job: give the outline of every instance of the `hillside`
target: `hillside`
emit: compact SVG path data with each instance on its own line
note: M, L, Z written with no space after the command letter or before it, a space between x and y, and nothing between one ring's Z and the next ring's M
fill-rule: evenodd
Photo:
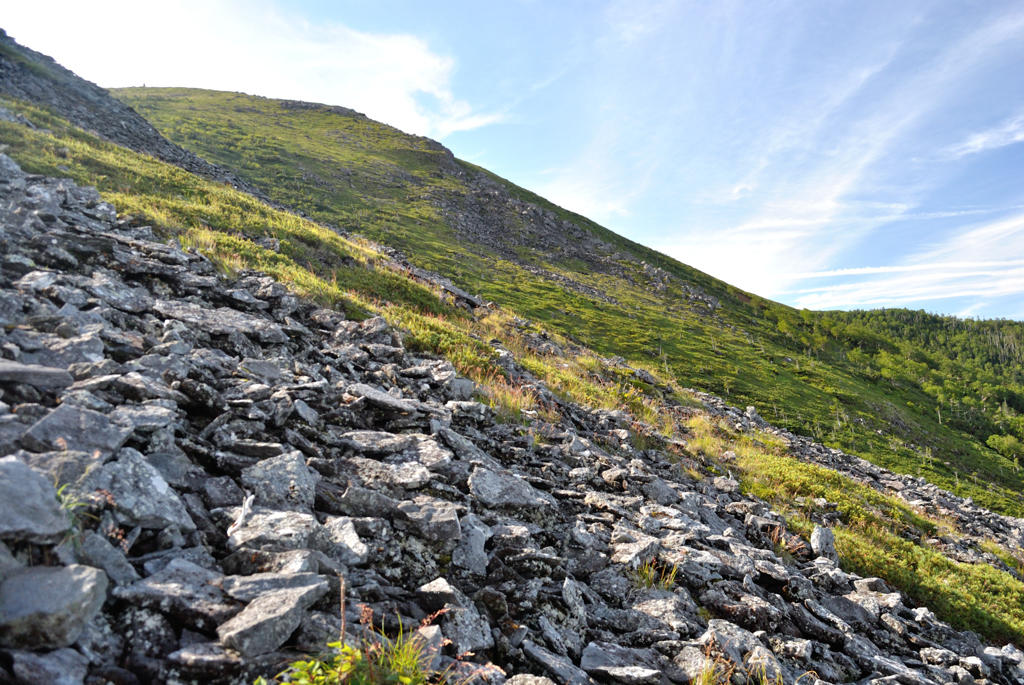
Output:
M315 216L265 189L222 180L236 171L200 160L197 174L150 155L151 134L144 119L64 71L69 87L52 80L53 64L35 53L16 64L0 54L0 535L0 683L238 683L290 669L289 682L352 652L324 647L338 636L373 659L378 645L406 646L386 667L384 682L425 685L442 670L464 685L528 685L618 683L622 685L829 682L1024 684L1024 600L1024 519L1004 517L918 478L896 474L778 427L789 404L759 413L680 385L681 361L644 353L644 342L600 326L600 312L632 326L656 319L691 327L673 348L720 367L747 354L799 389L803 378L827 377L903 401L948 403L944 374L979 396L973 412L959 400L936 427L991 459L977 438L988 424L1012 432L1014 397L1005 393L991 415L987 387L1012 389L1016 328L1008 322L965 323L910 313L802 313L743 294L676 263L643 269L658 257L576 217L535 206L542 201L453 159L434 143L404 136L343 109L270 104L290 112L348 118L398 145L416 143L421 195L440 196L408 225L482 271L449 280L383 244ZM909 407L877 421L878 430L923 431ZM367 213L362 225L387 241L403 219ZM964 477L960 490L1001 499ZM394 642L366 637L369 619ZM993 442L1012 456L1010 437ZM583 333L562 335L576 319ZM741 345L751 329L765 337Z
M999 454L985 443L993 434L1022 437L1020 424L1000 417L1019 410L1021 360L988 353L989 335L963 325L959 345L926 349L899 326L860 335L864 325L835 326L837 321L858 322L868 315L803 313L744 292L621 237L481 169L458 160L437 143L397 131L344 108L272 100L235 93L149 88L113 91L173 141L225 167L312 218L396 247L416 265L448 275L455 283L605 356L617 355L664 369L683 386L715 392L740 405L754 405L775 423L897 471L919 475L1004 513L1023 513L1020 477L1012 448ZM965 346L985 356L980 377ZM947 324L935 320L921 325L939 335ZM979 393L978 383L999 387L999 392Z

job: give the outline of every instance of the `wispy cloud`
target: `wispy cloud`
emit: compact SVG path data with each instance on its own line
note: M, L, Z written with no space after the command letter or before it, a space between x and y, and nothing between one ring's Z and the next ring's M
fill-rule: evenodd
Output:
M822 280L827 282L811 286L796 288L789 293L798 306L813 308L832 308L863 307L939 301L981 299L981 304L967 306L963 311L977 311L985 307L985 303L1024 292L1024 258L1002 259L997 257L1008 254L1024 254L1024 213L1008 218L974 226L954 234L943 241L909 256L903 263L892 265L837 269L804 273L799 276L803 281Z
M66 0L49 3L48 10L63 17L61 22L39 22L38 7L16 2L5 8L4 27L24 44L49 54L73 70L106 86L187 86L247 92L266 96L309 100L347 106L408 132L442 138L454 132L479 128L502 121L503 114L480 112L453 92L452 77L457 65L452 57L436 53L424 39L407 33L379 33L360 31L337 22L306 20L291 7L264 0L243 3L238 0L179 0L156 4L112 0L104 3L83 3ZM117 50L97 49L96 36L117 36ZM140 31L139 26L160 26L160 31Z
M988 150L1024 142L1024 113L1005 121L998 126L988 130L971 134L961 143L950 148L947 152L952 158L958 158Z

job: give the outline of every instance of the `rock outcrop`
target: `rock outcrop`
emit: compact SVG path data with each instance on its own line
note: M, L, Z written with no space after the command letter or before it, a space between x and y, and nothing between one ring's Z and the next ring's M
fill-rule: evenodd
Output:
M343 590L349 630L358 630L360 615L387 629L434 621L420 630L439 648L433 663L478 682L552 683L689 683L708 667L709 658L734 671L734 682L763 677L793 683L811 670L823 682L1024 683L1023 653L1012 646L985 646L974 634L956 631L876 578L861 578L840 569L826 529L813 535L814 550L788 563L777 556L764 528L784 530L784 519L726 477L692 480L664 451L635 449L624 437L630 416L565 404L562 423L545 425L543 442L514 425L499 423L447 361L412 354L382 318L356 322L300 299L262 273L224 277L201 253L156 241L148 228L126 223L92 188L26 174L0 154L0 355L0 467L10 491L0 503L0 682L238 682L279 671L282 663L337 638ZM645 587L634 579L637 566L650 561L678 569L674 586ZM733 415L750 430L770 428L708 397L709 409ZM971 514L977 526L1014 526L1003 519ZM952 509L977 510L946 497ZM903 480L872 470L877 481Z

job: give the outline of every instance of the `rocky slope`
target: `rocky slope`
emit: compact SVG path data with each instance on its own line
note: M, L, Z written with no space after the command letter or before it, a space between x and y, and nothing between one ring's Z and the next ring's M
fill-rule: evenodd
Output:
M381 318L358 322L301 301L269 277L251 271L227 278L199 253L156 242L148 228L125 222L93 189L24 173L0 154L1 317L0 408L0 681L22 683L243 682L278 671L299 652L318 650L337 637L342 590L351 634L358 632L361 613L389 629L418 625L436 666L478 683L535 682L530 675L583 685L598 681L630 685L692 682L713 660L739 683L762 678L792 683L809 671L824 682L1024 683L1024 652L982 644L974 634L955 631L875 578L858 578L839 569L828 527L816 528L808 549L784 564L772 541L791 539L782 519L725 477L692 480L665 451L632 447L626 414L571 406L567 420L536 435L497 421L446 361L412 355ZM645 588L634 580L636 567L652 558L678 571L672 588ZM976 524L1008 535L988 516L973 516ZM950 510L967 505L945 498Z
M226 169L208 162L192 152L170 142L130 107L112 98L106 90L82 79L50 58L20 45L0 28L0 94L48 106L63 117L85 130L95 133L104 139L175 165L189 172L224 183L259 198L273 206L278 206L251 184L239 178Z

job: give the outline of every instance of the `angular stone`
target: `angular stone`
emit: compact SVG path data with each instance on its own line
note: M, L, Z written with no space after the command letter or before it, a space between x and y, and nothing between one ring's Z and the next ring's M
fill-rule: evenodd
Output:
M684 636L690 636L700 632L701 626L695 617L697 613L698 608L685 589L681 588L676 593L664 590L648 590L632 604L633 609L649 616L662 624L668 629Z
M74 381L70 373L64 370L37 365L29 365L7 360L0 360L0 382L9 382L24 383L40 389L57 389L69 387Z
M59 541L70 528L69 519L58 501L56 490L47 478L13 456L0 458L0 538L31 541L37 543L50 543Z
M378 431L352 431L343 434L339 437L342 444L354 450L370 456L379 456L397 453L413 447L415 440L415 436L407 434L394 434Z
M588 644L583 651L579 667L594 677L614 680L632 685L639 685L643 683L659 683L663 675L677 682L683 682L682 674L675 665L658 652L650 649L633 649L607 642L594 641Z
M239 611L239 607L232 603L217 584L223 576L203 568L181 558L172 560L163 570L130 586L115 588L112 595L134 605L159 611L172 617L194 630L209 632Z
M95 297L104 301L112 307L119 310L134 314L138 314L147 311L152 307L153 299L145 288L131 288L117 278L110 275L96 272L91 279L80 286Z
M314 546L316 539L323 534L322 527L312 515L294 512L259 509L253 511L246 519L242 526L229 537L228 546L232 551L244 547L257 550L265 546L287 549L306 549Z
M10 652L14 673L21 685L82 685L88 672L89 662L87 658L74 649L63 648L47 653L15 651Z
M526 655L553 675L558 683L565 685L597 685L584 670L575 666L569 659L554 654L528 640L523 640L522 648Z
M485 549L486 541L492 537L492 530L475 515L469 514L462 519L461 524L462 537L452 555L452 563L456 566L467 570L474 574L482 576L487 574L488 557Z
M658 539L644 534L637 533L633 535L635 541L613 545L612 562L624 564L634 568L647 561L656 557L661 550L661 544Z
M264 460L253 466L243 470L241 478L243 485L256 497L255 504L268 508L304 512L310 513L315 502L316 483L319 478L306 464L301 452L295 451L283 455Z
M23 649L53 649L71 646L78 638L87 624L98 613L106 598L107 578L103 571L86 566L72 565L65 567L30 567L12 574L0 587L0 645Z
M89 474L82 482L82 488L88 491L99 489L111 493L115 507L115 515L119 522L129 525L138 525L144 528L161 530L175 524L182 532L195 531L196 527L179 496L168 484L159 471L134 449L126 448L120 452L118 459Z
M34 424L21 438L22 445L35 452L73 450L91 453L98 451L101 455L110 455L120 449L131 434L132 429L112 422L106 415L86 409L82 409L63 404Z
M706 631L700 639L700 643L729 659L736 667L742 667L746 656L762 644L751 632L724 620L712 618Z
M418 412L418 402L399 399L365 384L358 383L348 386L346 393L352 396L364 398L368 403L378 408L404 414L413 414Z
M552 506L555 500L549 495L535 488L524 480L513 475L497 473L487 469L477 467L469 479L470 492L483 505L490 508L535 508Z
M245 334L263 343L283 343L288 341L288 337L277 323L228 308L205 309L191 303L166 301L157 301L152 308L164 317L176 319L193 325L209 334L226 336L235 333Z
M177 412L166 407L151 405L122 405L117 407L108 415L111 420L119 424L129 426L140 432L150 432L170 426L177 418Z
M256 573L248 576L228 576L222 579L221 584L222 589L231 597L242 602L251 602L264 594L278 590L302 588L319 584L325 580L315 573Z
M428 612L433 612L443 608L445 604L456 602L458 598L455 589L443 578L438 578L428 583L423 585L416 590L417 601L422 608Z
M366 563L369 553L369 548L361 540L350 517L329 517L323 526L325 542L320 550L344 564L357 566Z
M447 611L443 617L442 630L445 637L450 640L456 653L460 654L488 649L494 646L494 640L488 620L480 614L474 603L467 598L460 592L453 590L457 600L446 605Z
M813 551L817 556L827 558L838 564L839 560L838 554L835 548L835 539L834 534L831 529L826 528L819 526L815 526L811 535L811 546Z
M406 518L409 526L422 537L430 541L455 540L461 538L462 533L456 509L452 503L427 496L422 495L409 500L401 501L398 506Z
M252 657L274 651L283 644L299 626L305 612L314 602L328 592L328 585L325 580L315 585L272 591L255 598L241 613L217 628L217 633L222 643L247 657Z
M50 482L60 487L66 484L76 484L89 472L100 467L109 459L109 455L72 450L36 453L20 450L13 455L28 465L33 469L47 474Z
M91 530L84 533L77 553L80 561L84 564L104 570L109 578L117 585L127 585L139 581L139 576L135 569L128 561L123 551L113 545L104 537Z

